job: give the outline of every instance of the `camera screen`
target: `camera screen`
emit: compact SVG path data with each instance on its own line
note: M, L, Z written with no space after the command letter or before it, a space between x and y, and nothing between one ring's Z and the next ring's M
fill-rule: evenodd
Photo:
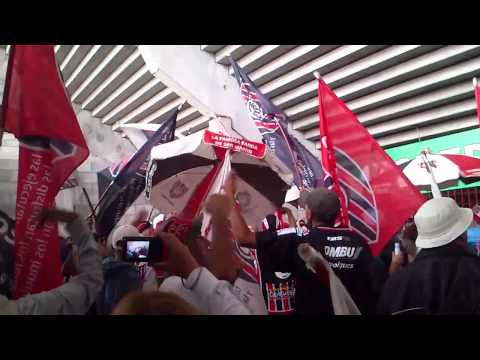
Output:
M144 241L140 240L128 241L127 239L126 246L126 260L147 260L149 256L149 253L150 241Z

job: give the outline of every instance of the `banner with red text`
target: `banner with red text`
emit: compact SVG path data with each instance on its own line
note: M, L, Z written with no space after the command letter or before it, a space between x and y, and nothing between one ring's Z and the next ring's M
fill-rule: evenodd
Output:
M65 90L56 61L53 45L13 45L11 49L6 78L3 105L3 116L5 124L5 130L14 134L20 142L19 156L16 214L15 269L15 289L14 298L55 288L63 283L57 224L52 222L39 226L39 216L42 209L54 207L54 199L62 186L72 173L88 156L89 152L68 96Z

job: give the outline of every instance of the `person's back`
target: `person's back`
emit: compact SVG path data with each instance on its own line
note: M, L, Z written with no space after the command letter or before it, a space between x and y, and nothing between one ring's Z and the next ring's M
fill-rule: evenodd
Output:
M375 287L376 281L374 280L377 274L374 274L374 260L369 247L366 242L353 232L348 229L344 229L324 227L318 227L310 230L310 232L305 238L310 245L318 251L329 263L331 267L349 292L362 314L368 314L374 312L379 291ZM301 301L302 295L302 290L298 290L301 281L299 278L297 287L298 297L297 301ZM307 288L305 294L307 298L311 292L311 288ZM309 271L308 277L312 276Z
M97 314L102 315L111 314L114 308L120 301L124 297L130 293L130 292L140 290L142 286L137 269L134 265L120 261L115 260L111 258L107 258L103 263L104 282L104 286L97 299Z
M130 292L142 289L142 283L137 269L133 264L122 261L123 247L123 238L131 236L140 236L138 230L131 225L121 225L112 232L110 244L114 256L108 257L103 261L102 266L104 277L104 285L100 293L97 298L96 305L97 314L102 315L110 315L114 308L120 301L124 297Z
M333 310L328 282L319 280L318 276L309 271L297 252L298 246L302 243L308 243L325 258L350 294L362 314L369 314L374 312L379 291L374 286L379 283L375 278L381 274L374 274L375 261L366 242L348 229L333 228L333 224L340 208L338 197L333 192L320 188L310 193L307 198L306 213L312 224L309 234L302 237L298 236L296 230L273 233L268 232L256 233L253 243L260 252L267 251L274 271L285 272L291 272L294 276L296 283L295 308L297 314L333 314ZM237 231L239 238L244 238L241 232Z
M385 286L378 308L379 314L406 314L412 311L422 314L480 314L480 258L471 250L467 246L456 243L452 243L445 246L429 249L423 249L417 256L416 260L397 273L393 274Z
M470 209L462 209L457 206L452 198L437 198L429 201L422 206L414 217L418 229L417 246L422 249L411 264L391 276L385 285L378 306L378 314L480 314L480 260L472 250L468 248L465 239L465 232L472 220L473 215Z

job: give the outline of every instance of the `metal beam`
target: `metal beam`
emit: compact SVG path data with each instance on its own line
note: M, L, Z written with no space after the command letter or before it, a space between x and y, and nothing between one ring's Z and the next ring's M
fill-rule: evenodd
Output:
M215 58L216 62L220 64L225 65L229 64L228 56L232 56L234 58L240 58L246 54L247 54L253 50L258 46L256 45L228 45L222 49L217 53L215 54Z
M346 104L349 109L357 113L365 109L372 109L388 103L392 103L398 100L413 97L428 90L437 88L466 79L470 79L474 76L480 73L480 58L475 58L448 67L398 84L390 87L348 102ZM303 130L315 125L318 120L314 114L302 118L294 122L293 127L298 130ZM316 99L310 100L310 109L315 112L316 103ZM336 94L339 95L336 89Z
M391 146L420 140L429 137L443 135L445 134L478 127L478 120L476 115L469 115L464 117L435 124L435 126L420 127L399 133L379 138L378 141L381 146Z
M124 45L116 45L110 52L94 70L89 75L72 95L71 100L75 101L77 98L86 88L91 82L112 60L124 47Z
M101 47L101 45L96 45L91 48L87 54L69 77L66 79L65 84L66 87L70 86L71 84L84 68L88 62L92 59Z
M160 83L160 81L152 77L152 79L132 94L124 101L111 110L103 117L102 122L106 123L117 114L139 98L144 94ZM143 76L148 73L148 69L145 66L141 68L111 94L96 107L92 110L92 114L95 116L105 108L121 94L126 90L135 82Z
M88 106L110 83L129 66L139 58L141 57L140 52L136 49L117 69L113 72L97 87L95 91L90 94L86 100L81 104L81 107L84 108Z
M249 74L249 77L259 86L264 83L284 74L298 66L302 62L312 60L324 53L329 51L335 46L319 45L301 45L296 47L292 50L256 70Z
M366 49L370 45L349 45L345 46L342 46L326 54L295 69L280 77L275 79L260 87L260 91L266 95L267 95L280 88L292 83L302 77L309 76L315 71L319 71L320 73L332 71L341 66L343 60L351 61L353 54Z
M176 99L170 102L166 105L144 118L140 121L140 124L148 124L156 120L169 113L174 109L180 105L185 102L185 100L181 98Z
M181 126L177 128L177 131L181 133L186 134L189 130L194 128L198 126L202 126L208 124L208 123L211 119L211 117L207 116L202 116Z
M224 45L200 45L201 50L204 51L211 53L215 53L217 52L224 47L226 46Z
M474 45L460 45L456 46L448 46L408 61L374 74L360 81L346 85L336 90L337 96L343 98L358 93L367 88L374 88L380 85L386 87L394 80L404 79L407 74L411 77L422 75L458 61L464 59L467 54L473 51L480 52L480 46Z
M62 72L74 56L77 51L80 47L80 45L76 45L74 46L73 46L65 58L60 66L60 69Z
M366 125L372 124L385 121L404 115L425 110L426 109L431 108L448 103L457 101L469 97L473 96L471 80L469 79L459 83L432 91L424 94L403 100L372 110L362 113L358 117L359 121Z
M428 125L445 120L467 115L475 113L476 109L476 103L475 99L469 99L455 103L437 107L423 112L409 115L392 120L387 122L374 125L368 127L370 133L374 136L382 136L391 133L399 132L410 127L415 126L415 127Z
M237 60L238 65L248 73L253 68L258 68L276 59L280 56L286 53L296 47L296 45L262 45L243 57ZM234 72L233 67L229 66L229 74L233 76Z
M146 110L169 96L174 95L174 92L169 88L165 88L160 92L141 105L130 112L119 120L114 123L114 129L121 125L129 122L136 117ZM104 118L102 122L107 123L111 120L111 116Z
M410 96L414 96L418 93L430 88L440 87L450 83L473 77L480 72L480 58L474 58L474 59L462 62L434 72L409 80L375 93L350 101L351 109L355 111L363 111L374 107L386 102L399 98L406 94Z
M392 46L345 66L339 69L324 75L322 79L332 88L338 87L362 77L367 76L376 71L381 70L393 63L399 63L410 57L423 53L430 50L433 46L409 45L400 45L398 46ZM299 102L315 95L317 91L318 85L317 80L313 79L309 82L272 99L275 104L281 107L293 101Z
M407 62L398 65L357 81L353 82L335 90L336 95L342 99L354 97L357 94L368 92L369 99L375 97L375 93L369 94L380 86L385 87L390 84L399 82L407 77L412 79L417 75L431 71L436 68L446 65L446 62L451 62L457 59L461 59L464 54L473 50L480 50L480 46L454 46L443 48ZM286 110L287 115L293 118L300 116L302 114L314 111L318 105L316 97L310 100L305 101ZM357 111L358 108L348 106L353 111ZM350 105L354 105L353 101Z
M400 117L386 122L368 126L367 128L371 135L377 137L384 136L391 133L400 132L405 129L430 125L449 119L457 118L475 112L476 108L476 103L474 99L470 99L443 106L441 106L422 112ZM319 138L319 131L316 127L303 133L307 139L316 140Z

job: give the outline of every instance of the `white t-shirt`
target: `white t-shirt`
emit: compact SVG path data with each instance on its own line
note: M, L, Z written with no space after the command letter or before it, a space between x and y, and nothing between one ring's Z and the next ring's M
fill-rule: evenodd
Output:
M165 292L173 293L181 297L204 313L211 315L252 315L252 311L247 306L235 293L233 286L229 283L225 281L219 280L205 268L200 267L194 270L186 280L182 284L182 279L177 276L171 276L164 280L159 290Z

